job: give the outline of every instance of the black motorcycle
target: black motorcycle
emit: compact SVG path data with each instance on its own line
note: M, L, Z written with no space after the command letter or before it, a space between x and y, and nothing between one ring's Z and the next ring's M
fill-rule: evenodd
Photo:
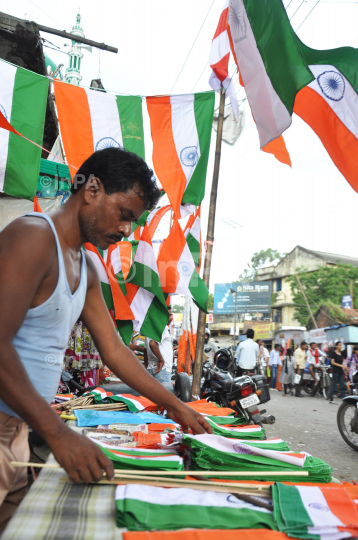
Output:
M315 381L310 372L308 368L305 368L302 376L301 385L302 388L308 395L313 397L320 393L325 399L329 398L330 389L332 384L332 369L330 365L321 364L320 367L321 369L314 367L315 376L318 382L318 385L315 384Z
M353 374L353 382L350 381L349 388L352 393L344 398L337 412L337 420L338 428L343 439L350 447L356 451L358 451L358 369Z
M201 398L218 403L220 406L233 408L241 417L246 419L247 423L253 423L262 426L263 422L272 424L276 421L274 415L262 416L267 410L259 410L260 405L269 401L270 397L266 378L261 375L257 375L249 376L245 374L236 378L236 363L230 351L226 349L221 349L215 354L213 364L207 360L203 366Z

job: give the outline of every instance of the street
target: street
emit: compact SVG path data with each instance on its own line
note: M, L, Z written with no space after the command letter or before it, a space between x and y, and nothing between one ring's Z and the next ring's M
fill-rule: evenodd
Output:
M341 399L336 399L338 405L330 405L322 396L313 398L306 396L302 399L291 396L283 397L280 391L271 391L271 400L263 406L269 414L274 414L277 422L273 425L265 425L267 437L278 437L288 442L292 450L304 451L327 462L333 469L333 476L340 481L353 481L358 482L358 453L352 449L345 443L340 434L337 425L336 418Z

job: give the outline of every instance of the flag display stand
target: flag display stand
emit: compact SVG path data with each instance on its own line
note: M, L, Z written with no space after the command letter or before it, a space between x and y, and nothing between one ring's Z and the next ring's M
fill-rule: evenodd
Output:
M224 113L225 101L225 89L221 90L218 123L213 177L211 190L209 211L206 244L206 250L203 271L203 278L205 285L209 288L211 265L212 253L214 237L216 206L218 185L221 155L222 137ZM202 370L204 344L205 336L206 313L200 309L198 319L198 323L196 349L192 390L192 395L194 399L200 397L200 386Z

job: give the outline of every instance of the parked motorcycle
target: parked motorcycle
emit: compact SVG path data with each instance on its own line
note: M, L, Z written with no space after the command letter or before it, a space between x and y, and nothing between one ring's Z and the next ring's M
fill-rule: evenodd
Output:
M352 393L344 398L337 412L337 422L340 433L345 442L352 448L358 452L358 369L353 374L353 382L350 382L349 389Z
M202 399L206 398L209 401L213 401L224 407L229 407L233 409L249 423L261 425L266 422L272 424L276 421L274 415L263 416L266 410L259 410L260 405L269 401L270 397L266 378L261 375L256 375L250 376L246 374L236 378L236 363L230 351L226 349L221 349L215 354L213 364L209 361L205 362L203 368L201 395Z
M326 399L328 399L332 382L330 374L332 370L331 365L320 364L321 369L314 367L315 378L319 381L319 385L315 385L315 381L310 372L308 368L304 369L301 384L302 389L310 396L314 397L318 393L322 395Z

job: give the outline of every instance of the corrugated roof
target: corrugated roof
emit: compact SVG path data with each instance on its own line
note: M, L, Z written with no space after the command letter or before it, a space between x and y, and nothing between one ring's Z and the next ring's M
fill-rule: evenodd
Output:
M358 268L358 258L355 258L343 255L334 254L322 252L311 250L307 250L316 255L319 257L323 258L326 262L333 264L337 264L337 262L345 263L350 264Z

